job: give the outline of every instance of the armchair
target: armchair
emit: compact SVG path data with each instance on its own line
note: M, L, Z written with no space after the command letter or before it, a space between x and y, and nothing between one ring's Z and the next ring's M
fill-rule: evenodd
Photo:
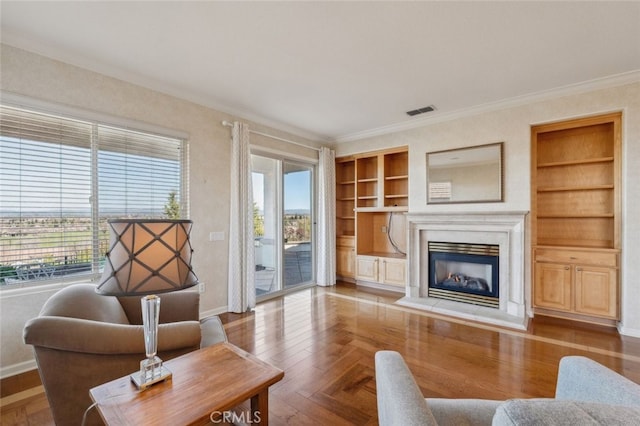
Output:
M140 298L105 296L95 293L95 286L90 284L77 284L66 287L55 294L46 302L38 316L27 322L23 334L25 343L33 345L36 361L55 422L58 426L67 425L80 426L85 411L91 404L89 389L138 370L140 362L145 356ZM158 353L163 359L167 360L206 346L227 340L225 331L218 317L209 317L199 322L199 293L191 291L179 291L163 295L158 334ZM88 414L86 424L103 424L96 412L92 410Z
M383 426L392 425L415 426L462 425L476 426L487 425L499 426L528 425L636 425L640 424L640 386L615 372L588 358L580 356L566 356L560 360L555 398L513 399L506 401L466 399L424 398L401 354L394 351L379 351L375 355L376 386L379 424Z

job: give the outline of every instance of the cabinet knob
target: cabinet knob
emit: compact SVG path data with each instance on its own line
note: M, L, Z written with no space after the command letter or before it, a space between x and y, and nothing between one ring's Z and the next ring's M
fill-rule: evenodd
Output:
M582 268L578 268L580 267L576 268L576 271L582 271Z
M569 266L565 266L564 268L565 270L569 270L571 268Z

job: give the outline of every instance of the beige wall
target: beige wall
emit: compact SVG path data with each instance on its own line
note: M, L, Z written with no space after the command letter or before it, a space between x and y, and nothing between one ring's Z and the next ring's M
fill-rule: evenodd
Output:
M8 46L3 45L0 60L2 77L0 89L5 93L17 94L38 100L126 119L187 133L190 145L190 182L191 218L193 222L192 237L194 252L193 265L200 280L206 284L206 290L201 299L201 311L208 313L226 311L227 299L228 235L230 183L230 128L221 125L222 120L234 121L235 117L183 100ZM22 330L25 322L38 314L42 305L55 289L51 289L27 295L13 294L5 291L0 294L1 336L0 373L3 377L33 366L31 348L22 343ZM283 150L298 157L317 159L317 151L258 136L251 139L252 143L274 150ZM249 122L251 129L314 146L318 145L270 128ZM225 231L225 241L209 242L208 237L210 231Z
M640 300L640 284L637 279L640 274L640 193L637 184L640 180L640 82L549 99L500 110L496 110L436 123L413 129L338 145L336 156L396 146L408 145L410 167L409 209L411 213L426 212L437 213L467 211L530 211L530 125L614 111L623 111L623 250L621 275L622 289L622 320L619 328L622 333L640 337L640 310L637 305ZM485 144L504 141L505 174L504 203L426 205L426 152Z

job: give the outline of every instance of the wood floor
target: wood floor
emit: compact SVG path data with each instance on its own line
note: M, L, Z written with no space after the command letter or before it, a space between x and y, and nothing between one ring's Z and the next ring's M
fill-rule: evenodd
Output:
M395 350L403 354L425 396L432 397L504 399L516 397L553 397L558 363L561 357L572 354L585 355L640 383L640 339L620 337L616 332L602 328L579 327L566 322L536 319L526 333L436 316L393 304L401 295L342 284L332 288L313 288L261 303L249 314L221 314L230 342L285 370L285 379L270 388L270 424L278 425L377 425L374 367L374 352L384 349ZM14 402L4 397L0 420L1 425L53 425L46 400L41 390L35 389L34 394Z

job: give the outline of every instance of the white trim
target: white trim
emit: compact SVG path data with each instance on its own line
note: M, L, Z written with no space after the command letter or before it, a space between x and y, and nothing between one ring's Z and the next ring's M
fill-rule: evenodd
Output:
M619 333L622 335L630 337L640 338L640 329L636 328L626 327L619 323L617 327Z
M310 146L300 142L294 141L262 132L249 129L249 134L254 134L276 140L291 144L319 152L321 149L313 146ZM222 120L222 125L226 127L233 127L233 123L226 120Z
M216 316L222 313L224 313L228 312L228 309L226 304L225 306L217 308L206 310L199 313L199 316L200 320L213 316Z
M291 160L303 162L308 164L317 165L319 161L318 158L306 157L302 155L295 154L278 149L266 147L260 145L250 144L251 154L264 155L270 157L275 157L279 159Z
M349 142L363 139L412 129L438 123L498 110L511 108L570 95L574 95L592 91L634 83L640 81L640 69L628 72L556 88L515 97L443 113L431 113L424 117L367 130L339 136L332 140L337 143Z
M10 106L36 110L40 112L66 116L64 117L69 118L90 121L104 125L122 127L131 130L135 130L143 132L152 133L161 136L187 140L189 138L189 134L185 132L135 120L111 115L99 112L76 107L69 106L34 98L11 92L4 91L0 91L0 103Z
M81 283L96 284L95 280L88 279L86 275L71 281L71 279L64 281L64 278L56 280L47 280L47 283L30 282L26 284L14 285L6 285L0 288L0 300L16 297L23 297L29 295L42 293L55 292L70 285ZM100 277L97 275L96 280Z
M0 379L3 379L12 376L30 371L37 369L37 365L35 359L30 360L6 366L0 368Z
M305 144L298 142L293 141L283 138L275 136L265 133L257 131L249 130L250 134L254 134L280 141L298 146L319 152L320 148L309 146Z
M598 110L593 110L587 114L581 113L571 114L573 115L557 116L550 120L545 120L534 122L528 123L532 126L548 125L551 124L560 123L576 119L582 119L604 115L619 113L622 113L623 121L626 113L626 107L622 107L618 108L610 108ZM623 136L625 133L626 129L623 128Z

